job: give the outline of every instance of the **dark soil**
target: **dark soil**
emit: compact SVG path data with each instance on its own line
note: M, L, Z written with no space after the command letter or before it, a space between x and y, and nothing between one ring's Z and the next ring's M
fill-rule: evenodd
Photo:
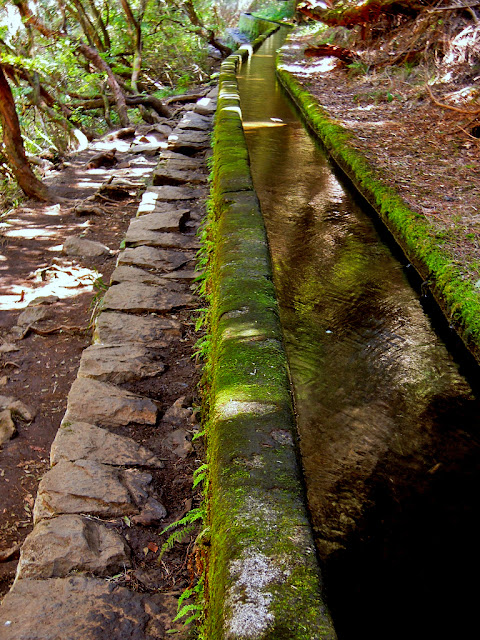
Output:
M92 341L92 313L114 268L119 248L130 219L135 216L141 193L141 184L148 179L159 158L127 153L130 141L104 140L73 156L46 177L52 195L61 201L55 204L26 201L0 221L0 395L15 397L37 413L31 423L16 421L17 435L0 449L0 598L12 584L18 559L17 547L32 529L32 509L39 481L49 467L49 450L65 411L67 394L75 378L81 353ZM123 530L134 552L133 568L116 577L117 581L141 590L166 591L178 596L189 583L188 551L192 548L190 538L164 555L161 565L157 562L159 550L165 538L160 537L161 528L135 526L127 519L120 519L108 525ZM168 368L161 378L143 383L141 389L129 387L153 398L163 413L181 396L189 396L190 404L196 403L196 386L199 378L198 367L191 357L195 340L193 311L181 311L176 316L184 326L184 334L160 354ZM133 427L125 433L153 449L165 463L165 468L154 473L154 486L168 513L165 524L177 520L196 503L192 493L192 473L200 464L195 449L183 459L162 445L162 428L140 429ZM136 183L116 201L100 197L88 202L102 209L98 214L76 215L74 207L96 193L99 186L113 176ZM47 300L49 314L21 339L13 340L10 334L20 314L33 299L45 296L54 296ZM65 238L73 235L101 242L112 250L109 256L92 259L69 258L61 253ZM112 168L87 169L86 165L92 156L113 147L117 149L118 164ZM137 127L137 134L149 135L149 127ZM194 416L188 429L192 435L196 429Z

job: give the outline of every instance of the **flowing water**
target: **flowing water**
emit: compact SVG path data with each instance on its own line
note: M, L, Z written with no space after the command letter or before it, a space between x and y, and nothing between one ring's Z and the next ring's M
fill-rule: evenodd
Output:
M372 216L338 179L317 143L312 139L276 81L274 73L276 51L285 36L281 32L268 40L239 73L243 120L251 158L253 178L265 218L296 405L301 453L310 510L327 590L327 596L340 640L391 640L478 637L476 618L480 547L478 524L480 454L479 401L461 369L437 334L407 276L411 269L401 255L394 256Z

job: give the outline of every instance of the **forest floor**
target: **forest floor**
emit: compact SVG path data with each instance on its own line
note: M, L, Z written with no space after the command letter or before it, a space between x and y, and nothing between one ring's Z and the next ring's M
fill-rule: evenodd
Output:
M92 343L92 314L109 281L129 222L136 214L143 185L159 162L152 152L132 153L131 141L105 136L80 153L73 154L46 176L45 181L58 203L23 202L0 219L0 404L11 398L20 401L35 417L31 420L15 416L16 435L0 447L0 600L12 584L18 560L19 547L32 528L32 511L39 481L50 467L49 451L65 411L68 392L76 376L82 351ZM171 364L157 385L157 404L162 414L181 396L187 396L189 406L196 403L199 370L192 356L195 339L193 311L181 310L174 317L184 325L183 335L166 348L163 361ZM167 460L164 473L170 487L164 503L168 513L165 524L180 518L192 507L192 472L199 466L197 446L189 445L181 455L162 449L162 459ZM155 558L162 542L154 528L146 527L139 539L131 541L137 557L134 569L122 578L141 591L150 588L149 567L159 568ZM190 579L187 561L190 538L163 557L163 580L158 588L180 595ZM62 249L65 239L71 235L105 244L111 251L99 257L77 257L66 255ZM135 142L142 144L164 140L187 107L179 105L175 119L156 127L136 126ZM118 162L112 167L87 168L91 157L114 149ZM37 306L39 298L43 298L44 318L31 324L22 322L22 313ZM118 193L99 195L99 187L111 178L128 184ZM143 436L143 441L156 439L153 432Z
M352 134L349 144L363 154L385 184L393 186L410 208L430 222L439 244L451 255L464 277L480 285L480 198L478 188L480 173L480 111L474 99L478 94L480 78L461 69L431 86L431 96L426 85L426 69L406 64L379 68L358 64L348 66L334 58L306 58L303 53L306 47L315 44L319 36L297 35L290 38L284 59L288 69L330 115ZM447 104L450 109L436 105L432 97L438 102Z

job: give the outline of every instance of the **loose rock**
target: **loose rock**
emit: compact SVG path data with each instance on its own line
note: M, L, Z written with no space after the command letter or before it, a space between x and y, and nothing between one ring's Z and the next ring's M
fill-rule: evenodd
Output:
M150 498L142 509L139 515L134 516L131 518L132 522L145 526L151 526L160 523L167 515L167 510L163 505L153 498Z
M136 443L133 439L115 434L91 424L80 422L69 423L64 421L58 430L50 451L50 461L52 466L63 460L74 461L82 459L117 466L126 466L135 465L144 467L163 468L163 463L148 449Z
M12 419L11 413L9 409L5 409L0 412L0 445L1 445L10 440L14 436L16 432L16 428L14 423Z
M114 385L87 378L77 378L72 385L68 398L67 409L64 420L71 423L79 421L97 425L115 427L132 423L143 424L156 424L157 408L152 401L119 388Z
M36 412L30 408L20 401L11 396L6 396L0 395L0 410L8 409L13 415L17 415L23 420L27 422L31 422L35 417Z
M98 242L92 241L82 238L72 236L66 239L63 245L63 251L66 255L90 258L103 256L110 254L110 249L104 245Z
M84 571L100 576L117 573L130 565L128 549L122 537L99 522L76 515L63 515L50 520L40 521L24 542L17 571L17 579L33 578L40 579L66 577L71 571Z
M175 425L181 425L190 420L193 414L193 410L185 395L176 400L172 406L166 411L162 419L162 422L166 422Z
M170 433L165 439L164 444L174 453L183 459L187 457L189 453L193 450L193 445L188 439L188 432L184 429L179 428Z

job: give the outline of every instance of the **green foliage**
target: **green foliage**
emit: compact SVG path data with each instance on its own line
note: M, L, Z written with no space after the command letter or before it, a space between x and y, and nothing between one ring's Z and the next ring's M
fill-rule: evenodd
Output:
M368 73L369 69L369 65L361 61L356 61L347 65L349 71L349 75L353 77L364 75Z
M274 4L269 3L266 5L258 9L254 5L251 9L256 17L262 18L275 21L284 21L293 18L295 11L295 2L288 0L282 2L278 2Z

